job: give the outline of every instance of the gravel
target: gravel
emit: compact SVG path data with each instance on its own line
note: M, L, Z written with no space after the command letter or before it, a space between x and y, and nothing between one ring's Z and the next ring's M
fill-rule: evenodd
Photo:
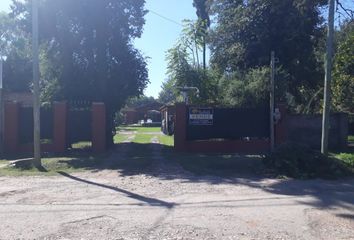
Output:
M15 177L0 177L0 239L242 239L347 239L354 239L354 179L336 181L314 180L303 181L294 180L263 179L256 176L240 178L224 178L212 176L196 176L180 168L177 164L167 163L159 153L159 144L152 146L154 166L143 173L129 174L115 170L107 170L69 174L64 173L60 176ZM158 143L155 137L153 143Z

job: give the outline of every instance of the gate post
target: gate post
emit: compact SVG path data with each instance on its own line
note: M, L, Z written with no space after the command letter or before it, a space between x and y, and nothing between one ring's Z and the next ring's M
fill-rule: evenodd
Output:
M54 105L54 137L53 135L54 141L54 151L57 152L64 152L66 149L66 135L67 115L67 106L66 102L55 102Z
M18 149L19 141L19 131L18 133L19 125L19 104L16 102L7 102L6 104L5 102L4 121L4 152L9 153L16 153Z
M176 115L175 122L174 141L174 146L177 151L185 151L186 149L186 142L187 120L187 106L183 103L177 103L176 106Z
M93 103L92 104L92 145L93 151L97 153L106 151L106 111L104 103L99 102L95 102Z

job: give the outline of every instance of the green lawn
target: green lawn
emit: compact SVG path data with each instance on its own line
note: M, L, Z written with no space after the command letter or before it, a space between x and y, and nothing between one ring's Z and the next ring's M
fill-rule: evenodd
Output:
M155 136L154 135L146 134L136 134L134 140L133 138L132 143L144 144L148 144L151 143L151 139Z
M172 136L163 135L159 135L158 137L160 144L167 146L174 146L174 137Z
M341 161L347 166L353 169L354 172L354 153L338 153L340 154L336 154L335 157Z
M134 135L134 139L131 141L132 143L147 144L151 143L151 139L154 137L158 138L160 144L168 146L173 146L174 144L174 140L173 136L169 136L161 134L161 129L158 127L146 127L126 126L122 126L118 128L116 130L127 133L132 133L130 134L119 134L118 132L114 138L114 142L117 143L121 143L129 137L129 136ZM149 134L152 133L156 133L156 135L154 134Z
M159 127L147 127L131 126L121 126L116 129L119 131L136 132L140 133L151 132L161 132L161 128Z
M116 134L114 137L114 143L117 144L121 143L128 139L129 135L121 134Z
M354 143L354 136L352 135L353 136L348 136L348 141L352 143Z
M0 168L0 176L20 176L43 175L57 175L59 171L70 172L74 172L87 170L96 168L100 164L101 160L105 157L104 155L96 156L91 156L87 154L80 153L73 155L75 154L65 156L49 157L42 157L42 165L44 169L41 172L37 169L30 166L23 166L13 167L9 166L4 168ZM2 159L1 163L9 163L9 160L3 161Z

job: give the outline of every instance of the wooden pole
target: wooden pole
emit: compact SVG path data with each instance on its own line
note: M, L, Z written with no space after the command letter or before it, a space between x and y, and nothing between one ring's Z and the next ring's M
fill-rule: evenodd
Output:
M40 141L40 101L39 94L40 96L39 83L39 58L38 27L38 0L32 0L32 37L33 59L33 99L34 97L33 106L34 128L34 154L33 165L38 168L42 166L41 164Z
M4 110L3 93L3 62L1 52L0 55L0 153L2 154L4 151L4 140L3 142L4 136Z
M323 111L322 128L321 149L321 153L327 155L328 153L328 140L330 120L331 90L330 92L331 85L332 65L333 43L334 21L334 15L335 11L334 0L329 0L328 3L329 4L328 21L327 41L326 48L325 70L324 91L324 106Z
M275 53L273 50L271 53L271 72L270 91L270 135L271 147L271 151L274 151L275 143L274 124L274 102L275 96L274 98L275 91L274 87L275 83L274 84L275 74Z

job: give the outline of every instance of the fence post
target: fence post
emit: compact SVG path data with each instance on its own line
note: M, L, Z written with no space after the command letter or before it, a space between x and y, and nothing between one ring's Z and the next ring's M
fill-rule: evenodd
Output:
M93 151L97 153L106 151L106 111L104 103L101 103L95 102L93 103L92 104L92 145Z
M66 149L66 136L67 116L67 106L66 102L55 102L54 105L54 137L53 135L54 141L54 150L57 152L64 152Z
M19 125L19 104L16 102L7 102L9 103L5 103L4 120L4 149L6 153L16 153L18 149L19 141L19 131L18 133Z
M179 151L183 151L186 150L186 135L187 121L187 106L183 103L177 103L176 106L176 115L175 122L174 141L174 145L175 149Z

